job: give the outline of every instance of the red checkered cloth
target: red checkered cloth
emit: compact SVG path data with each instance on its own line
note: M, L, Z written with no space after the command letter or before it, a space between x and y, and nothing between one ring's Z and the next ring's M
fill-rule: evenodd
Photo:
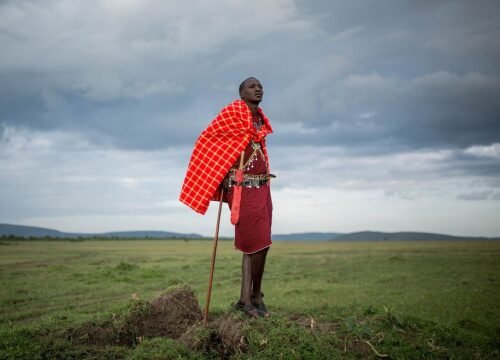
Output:
M201 134L195 144L185 177L179 200L199 213L205 214L209 206L210 200L218 200L219 192L217 191L223 179L251 140L261 143L264 155L268 158L265 142L265 136L273 131L268 119L260 108L258 110L264 124L258 131L254 128L251 111L246 103L241 100L236 100L221 110L217 116Z

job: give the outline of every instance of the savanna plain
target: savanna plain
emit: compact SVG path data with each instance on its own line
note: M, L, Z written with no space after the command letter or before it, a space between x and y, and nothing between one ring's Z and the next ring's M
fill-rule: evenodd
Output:
M249 319L231 307L239 296L241 255L233 249L232 241L219 241L208 325L198 319L188 328L189 336L154 336L155 320L165 328L178 326L158 319L149 320L149 331L136 319L146 319L147 314L156 314L151 306L158 298L183 289L194 295L203 310L207 288L212 242L200 240L92 240L79 241L0 240L0 359L337 359L499 359L500 355L500 241L336 242L275 242L270 250L263 285L264 299L272 316L267 319Z

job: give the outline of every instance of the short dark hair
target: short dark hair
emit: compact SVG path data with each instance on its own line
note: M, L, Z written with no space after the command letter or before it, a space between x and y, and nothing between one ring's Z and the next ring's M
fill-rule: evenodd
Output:
M243 81L239 86L239 93L241 93L241 91L242 91L244 87L246 82L251 79L257 79L254 77L249 77Z

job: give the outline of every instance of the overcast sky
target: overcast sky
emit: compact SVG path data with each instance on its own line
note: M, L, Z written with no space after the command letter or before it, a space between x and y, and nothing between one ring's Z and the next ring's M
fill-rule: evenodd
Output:
M221 108L238 97L237 85L251 75L261 80L266 94L261 105L276 130L268 139L272 171L277 177L272 186L274 207L273 232L427 231L460 235L500 236L500 3L496 1L448 1L214 0L210 1L152 0L5 0L0 2L0 222L50 227L65 231L98 232L121 230L162 230L213 235L217 206L214 202L204 217L177 201L194 141ZM221 235L233 235L227 207L223 211Z

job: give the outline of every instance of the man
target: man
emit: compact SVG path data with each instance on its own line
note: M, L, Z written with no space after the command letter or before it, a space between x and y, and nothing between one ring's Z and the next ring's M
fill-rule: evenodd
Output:
M262 299L261 286L267 254L271 243L272 203L269 184L271 177L265 139L273 131L269 121L259 106L264 94L262 84L255 78L251 77L243 81L239 88L240 98L224 108L199 137L195 145L179 200L203 215L208 208L209 201L219 199L221 191L227 191L227 201L233 213L231 218L235 220L235 247L243 252L242 265L242 280L240 298L236 307L252 317L265 317L270 316ZM238 170L243 170L243 180L236 176ZM241 200L235 195L241 190Z

